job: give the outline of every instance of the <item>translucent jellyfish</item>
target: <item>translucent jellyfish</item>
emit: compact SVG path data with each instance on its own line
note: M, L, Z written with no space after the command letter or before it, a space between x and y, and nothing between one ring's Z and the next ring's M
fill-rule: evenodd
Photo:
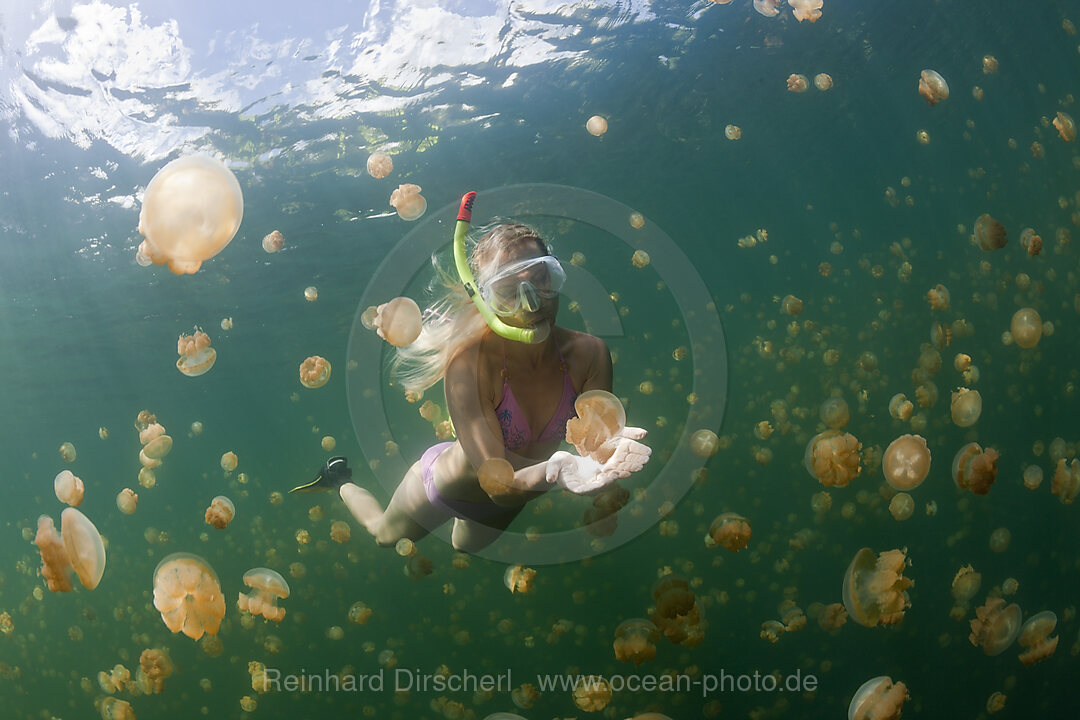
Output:
M178 370L185 375L192 377L199 376L209 371L216 361L216 351L210 346L211 340L207 334L197 329L192 335L180 335L178 342L178 350L179 358L176 364Z
M135 513L137 507L138 495L129 488L124 488L116 497L116 504L119 510L124 514L130 515Z
M244 584L254 590L248 595L239 592L238 606L241 611L245 611L257 616L261 615L269 621L279 622L284 618L286 610L276 605L276 600L290 597L290 588L285 579L278 573L267 568L258 567L247 571L243 578Z
M196 155L179 158L169 163L156 174L147 186L139 218L138 230L146 238L138 248L144 256L157 265L166 264L174 274L194 274L204 261L218 254L233 238L240 225L243 214L243 199L240 186L235 176L222 162L207 156Z
M704 638L705 623L701 604L696 602L696 597L688 582L684 579L673 575L669 575L657 583L653 590L654 609L650 619L671 642L688 647L694 647L700 644Z
M594 115L589 118L586 123L586 129L592 136L601 136L606 133L608 126L606 119L598 115Z
M329 452L333 451L336 446L336 439L332 436L327 435L323 437L320 442L320 445L323 450Z
M952 582L951 588L951 592L955 600L959 603L965 605L978 591L981 585L982 575L975 571L972 565L967 565L959 569Z
M732 124L725 125L725 136L728 140L735 141L739 140L741 138L742 132L740 127Z
M819 410L819 415L822 422L831 429L835 430L839 430L848 424L850 420L850 412L847 402L841 397L835 396L827 399L823 402Z
M61 536L56 529L52 518L43 515L38 518L37 532L33 542L38 547L42 560L41 575L45 579L48 589L53 592L69 592L73 589L70 576L72 570L69 558Z
M999 691L995 691L988 699L986 705L986 709L989 714L994 714L1004 709L1007 696Z
M212 499L210 506L205 510L204 519L206 523L218 529L225 529L231 522L235 516L235 508L234 504L228 497L222 496L217 496Z
M924 438L918 435L905 434L891 442L883 456L882 467L887 483L896 490L908 491L920 486L930 472L931 455Z
M993 55L987 55L983 57L982 65L984 74L995 74L999 68L998 60Z
M114 697L107 697L102 700L100 710L103 720L136 720L136 716L129 703Z
M140 667L137 672L136 685L144 694L160 694L163 690L164 681L172 674L173 665L166 651L154 648L147 648L141 654L139 660Z
M1012 317L1010 325L1010 331L1015 344L1025 349L1034 348L1040 341L1043 331L1043 325L1038 311L1028 307L1016 311Z
M477 470L477 477L482 489L490 495L494 496L513 493L514 468L508 461L501 457L491 457L484 461Z
M981 415L982 407L982 401L980 392L966 388L959 388L951 394L950 410L953 423L959 427L969 427L975 424Z
M930 136L927 130L919 130L916 134L917 141L921 144L928 145L930 141Z
M918 88L919 94L932 106L949 97L949 88L947 83L943 77L934 70L926 69L921 72Z
M1030 257L1034 257L1040 254L1042 247L1042 240L1040 236L1036 234L1032 227L1022 229L1020 237L1020 244L1027 252Z
M645 224L645 218L641 213L637 212L633 212L629 217L629 222L631 226L635 229L641 229Z
M938 310L948 310L949 308L951 295L947 287L939 283L933 288L927 292L927 299L931 309Z
M163 434L158 434L146 443L140 451L140 459L145 467L156 467L160 462L171 450L173 443L172 439L169 435ZM146 463L147 460L156 461L153 463ZM161 426L155 424L153 427L161 428Z
M889 411L891 416L897 419L905 422L910 419L915 405L909 401L903 393L898 393L891 398L889 405Z
M164 622L172 633L182 633L197 641L205 634L216 635L225 613L225 604L218 579L212 568L203 558L187 553L174 553L164 558L154 571L154 606L161 614Z
M504 584L512 593L527 594L532 590L533 584L536 574L536 570L520 565L514 565L508 567L504 574Z
M1052 478L1051 493L1058 497L1061 504L1072 504L1080 490L1080 460L1074 458L1071 463L1067 463L1065 458L1059 458Z
M389 202L397 211L398 216L405 221L414 221L425 213L427 206L427 201L420 193L422 188L414 184L402 184L392 192Z
M238 465L238 457L234 452L228 451L221 456L220 465L224 471L231 472L235 470Z
M330 530L330 536L333 541L342 544L348 542L351 536L351 528L346 522L340 521L336 521L332 523Z
M574 446L580 456L592 458L602 463L608 460L615 449L612 441L625 427L626 417L624 408L621 402L614 394L601 390L590 390L579 395L575 402L576 417L570 419L566 425L566 441Z
M74 462L77 456L76 450L74 446L71 442L63 442L58 450L60 457L64 462L69 464Z
M54 477L54 491L58 500L72 507L78 507L84 498L85 488L82 480L68 470L63 470Z
M378 307L377 314L373 322L379 336L395 347L404 347L412 344L420 334L422 327L422 314L416 302L408 297L398 297Z
M711 524L707 538L715 545L721 546L733 552L746 548L752 536L752 531L749 521L744 517L735 513L727 512L716 517Z
M266 253L276 253L283 249L284 243L284 238L281 232L277 230L274 230L262 238L262 247Z
M641 269L649 265L651 261L649 254L645 251L639 249L634 252L631 259L632 263L635 268Z
M815 436L808 442L804 455L804 465L810 475L827 487L845 487L861 473L859 453L862 446L853 435L836 430L827 430Z
M715 455L719 449L720 441L717 435L712 431L708 429L701 429L696 431L691 435L690 442L691 451L697 456L706 459Z
M1035 490L1040 487L1044 478L1044 474L1042 468L1037 465L1029 465L1024 470L1022 476L1024 487L1030 490Z
M72 568L74 569L84 587L91 590L97 587L103 574L106 563L105 548L99 532L92 522L78 510L68 507L61 514L61 534L66 552Z
M988 544L991 551L999 554L1006 552L1011 542L1011 532L1008 528L1000 527L991 532L989 539Z
M858 689L852 699L848 709L848 720L899 720L903 703L910 698L904 683L898 682L894 683L888 676L880 676L867 681Z
M789 5L791 6L794 17L800 22L806 20L813 22L820 18L822 14L821 9L823 5L823 0L788 0Z
M984 451L980 445L973 442L962 447L955 455L952 466L952 476L957 487L968 490L975 494L987 494L996 477L998 452L990 447Z
M375 152L369 156L366 162L366 166L368 174L376 179L381 179L387 177L393 170L393 162L391 156L382 152Z
M803 301L795 296L788 294L781 301L781 312L788 315L795 317L799 316L803 310Z
M1025 666L1029 666L1054 654L1060 637L1047 637L1056 629L1057 615L1051 611L1043 611L1029 618L1022 627L1018 639L1020 645L1027 649L1019 655L1019 659Z
M844 625L847 620L847 612L842 603L833 603L824 607L818 616L818 623L821 628L827 632L834 632Z
M305 300L309 302L313 302L317 301L318 297L318 289L314 286L310 286L305 288L304 293Z
M968 639L974 647L982 647L984 653L989 656L996 656L1005 651L1019 635L1021 628L1021 608L1014 603L1007 606L1004 600L999 597L988 597L984 605L976 609L976 617L970 621L971 632Z
M844 606L854 621L867 627L900 623L905 611L911 604L906 590L913 585L913 581L902 576L907 564L906 549L885 551L876 556L870 548L862 548L855 556L845 574L842 589Z
M889 504L889 511L896 521L902 521L910 518L914 510L914 502L912 497L908 493L901 492L894 495Z
M782 0L753 0L753 5L756 11L760 14L767 17L774 17L779 14Z
M331 365L326 359L319 356L311 356L304 360L299 369L299 375L301 384L308 388L314 389L319 388L326 384L329 379L331 372Z
M826 91L832 88L834 83L832 77L826 73L820 73L814 76L814 86L820 91Z
M976 219L974 233L975 242L982 250L990 252L1004 247L1008 241L1004 226L988 214L983 214Z
M532 683L525 683L511 691L511 698L516 707L522 709L530 709L541 696L540 692Z
M656 651L655 643L659 640L660 634L659 630L651 621L641 618L632 618L621 623L615 630L615 639L613 645L616 659L621 662L632 662L636 665L640 665L643 661L655 659Z
M1056 115L1053 121L1053 125L1058 131L1061 138L1066 142L1072 142L1076 137L1076 125L1073 119L1069 114L1059 111Z
M791 74L787 79L787 89L792 92L799 93L805 92L809 88L809 83L807 77L801 74Z

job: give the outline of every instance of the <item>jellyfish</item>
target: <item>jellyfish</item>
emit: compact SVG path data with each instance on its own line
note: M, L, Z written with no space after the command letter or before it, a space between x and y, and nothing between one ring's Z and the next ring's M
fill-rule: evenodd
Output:
M847 622L847 612L842 603L833 603L824 607L818 616L818 625L826 632L835 632Z
M1042 240L1040 236L1036 234L1032 227L1022 229L1020 237L1020 244L1027 252L1030 257L1034 257L1040 254L1042 247Z
M600 676L593 675L589 676L579 676L573 689L572 698L575 705L580 709L586 712L598 712L604 709L610 702L612 698L612 689L607 680Z
M140 453L140 460L145 467L156 467L160 462L171 450L173 443L172 439L169 435L159 434L145 444ZM151 427L161 428L160 424Z
M814 86L820 91L826 91L832 88L834 83L832 77L826 73L820 73L814 76Z
M778 15L780 11L780 7L782 0L753 0L753 5L756 11L760 14L767 17L774 17Z
M695 647L701 643L704 638L705 623L701 604L696 602L696 596L685 579L670 574L658 582L653 591L654 608L650 619L656 626L671 642L688 647Z
M330 530L330 536L333 541L342 544L348 542L351 536L351 527L345 522L341 520L332 522Z
M621 623L615 630L615 639L613 645L616 659L621 662L633 662L636 666L647 660L655 660L656 650L655 643L659 640L660 634L659 630L651 621L641 618L632 618Z
M105 697L101 703L100 712L103 720L136 720L136 716L129 703L114 697Z
M799 93L805 92L808 88L809 84L807 77L801 74L791 74L787 79L787 89L792 92Z
M166 264L174 274L188 274L197 272L202 262L218 254L233 238L240 225L243 214L243 200L241 188L235 176L221 161L201 155L178 158L169 163L156 174L147 186L139 218L138 230L145 238L138 248L141 255L156 265Z
M983 57L982 65L984 74L995 74L999 68L998 60L992 55L987 55Z
M975 424L981 415L982 407L982 401L980 392L966 388L958 388L951 396L950 410L953 423L959 427L969 427Z
M737 552L747 547L752 535L752 530L748 520L743 516L730 512L726 512L716 517L711 523L706 540L714 545L719 545L733 552Z
M125 488L116 496L116 504L118 508L123 514L130 515L135 513L138 499L138 495L129 488Z
M788 4L792 7L793 16L800 22L807 20L811 22L816 22L822 15L821 9L823 5L823 0L788 0ZM828 88L818 88L822 90Z
M996 478L998 453L993 448L987 448L984 452L981 446L977 443L972 442L965 445L955 455L952 466L952 475L957 488L968 490L975 494L983 495L989 492L990 487Z
M422 316L419 307L415 301L407 297L398 297L378 307L373 323L378 335L395 347L404 347L412 344L420 334L422 327Z
M511 691L511 698L516 707L522 709L530 709L541 696L539 691L532 683L525 683Z
M83 481L68 470L63 470L54 477L54 491L58 500L72 507L78 507L81 503L84 497L85 489Z
M903 682L893 683L892 679L886 676L880 676L867 681L855 692L848 709L848 720L899 720L903 703L910 697Z
M141 653L139 660L140 667L137 672L136 685L145 694L160 694L163 690L164 680L172 674L173 665L166 651L157 648L152 649L148 648Z
M104 544L99 532L92 522L78 510L70 507L61 512L61 535L69 561L84 587L91 590L95 589L99 583L105 569L106 559Z
M641 213L637 212L632 212L629 218L629 224L635 229L641 229L645 224L645 218Z
M477 469L477 477L482 489L492 496L502 495L514 492L513 482L514 476L514 470L512 465L502 457L491 457L484 461Z
M299 369L300 383L308 388L315 389L319 388L326 384L329 379L331 372L331 365L326 359L319 356L310 356L304 360Z
M690 448L695 456L706 459L716 454L720 446L720 441L717 435L712 431L708 429L701 429L696 431L691 435L690 442Z
M1001 597L989 597L983 606L976 609L976 617L970 621L971 632L968 639L974 647L982 647L984 653L989 656L996 656L1005 651L1019 635L1021 628L1021 610L1015 603L1007 606Z
M909 420L914 410L914 405L906 397L903 393L898 393L891 398L889 405L889 411L891 416L898 420L905 421Z
M582 457L589 457L603 463L610 458L615 449L613 441L625 427L626 417L624 408L621 402L614 394L601 390L590 390L579 395L575 402L576 417L570 419L566 425L566 441L573 446Z
M951 593L958 604L965 605L978 591L981 585L981 574L975 571L972 565L967 565L959 569L952 582L951 589Z
M1027 349L1035 347L1040 341L1043 331L1043 325L1039 313L1031 307L1019 309L1012 317L1010 325L1010 331L1015 344L1022 348Z
M256 616L261 615L267 620L281 622L285 615L285 609L276 605L276 599L283 599L289 597L290 589L286 580L277 572L266 568L258 567L247 571L243 577L244 584L254 590L248 595L239 592L238 606L241 611L246 611Z
M178 350L179 358L176 364L178 371L190 377L195 377L204 374L210 370L216 361L216 351L210 346L211 341L208 335L197 329L191 336L181 334L178 341Z
M739 126L732 124L725 125L725 136L728 140L735 141L739 140L742 134L742 130Z
M393 170L393 162L391 156L382 152L375 152L368 157L366 163L366 169L370 176L376 179L381 179L387 177Z
M795 317L799 316L803 310L803 301L795 296L788 294L781 301L781 312L788 315Z
M235 470L238 465L238 457L234 452L228 451L221 456L220 465L225 472L231 472Z
M976 243L982 250L990 252L1004 247L1008 241L1004 226L988 214L978 216L975 223L974 238Z
M172 633L181 632L197 642L205 634L216 635L225 613L225 604L218 579L214 571L203 558L187 553L172 553L160 562L154 572L154 607L161 613L163 621Z
M924 438L918 435L905 434L891 442L887 448L883 457L882 467L887 483L896 490L907 491L918 487L926 478L930 469L931 455Z
M427 201L420 193L422 188L414 184L401 184L391 195L389 204L395 208L399 217L406 221L414 221L425 213L427 206Z
M808 443L804 455L804 465L810 475L827 487L845 487L861 473L859 451L862 446L853 435L836 430L827 430L813 437Z
M277 230L274 230L262 238L262 247L264 251L271 254L276 253L283 249L284 243L284 238L281 232Z
M1019 655L1020 661L1026 666L1030 666L1054 654L1060 637L1048 637L1055 629L1057 622L1057 615L1051 611L1043 611L1029 618L1021 628L1018 639L1020 645L1027 649Z
M919 94L932 106L949 97L949 88L947 83L943 77L937 72L933 70L927 69L921 72L918 88Z
M73 589L70 577L72 569L68 555L62 539L55 527L53 519L43 514L38 520L37 532L33 542L38 547L42 560L41 574L51 592L69 592Z
M835 430L839 430L848 424L850 420L850 412L847 402L841 397L835 396L827 399L823 402L819 410L819 416L822 422L829 428Z
M608 128L608 124L605 118L598 115L594 115L589 118L586 123L586 129L591 135L599 137L606 133Z
M906 591L914 582L902 575L907 565L906 549L885 551L876 556L870 548L862 548L855 556L845 574L842 588L843 602L848 613L858 624L869 627L899 623L903 618L905 611L911 604Z
M631 260L633 266L638 269L642 269L650 264L651 258L647 252L639 249L633 253Z
M318 289L314 286L309 286L305 288L303 295L306 301L311 302L317 301L318 297Z
M232 501L228 497L222 496L217 496L212 499L210 506L205 510L204 519L206 523L218 529L225 529L233 519L235 515L235 507Z
M1051 491L1053 495L1057 496L1062 504L1072 504L1080 490L1080 460L1074 458L1071 463L1067 463L1065 458L1058 458L1052 480Z
M932 310L948 310L950 303L950 293L947 287L939 283L933 288L927 292L927 300Z
M914 510L914 502L912 497L903 491L894 495L889 504L889 511L896 521L902 521L910 518Z
M1072 142L1076 137L1076 125L1073 119L1069 114L1059 111L1056 115L1053 121L1053 125L1058 131L1061 138L1066 142Z
M527 594L531 591L536 574L536 570L519 565L514 565L508 567L504 574L504 585L513 593Z

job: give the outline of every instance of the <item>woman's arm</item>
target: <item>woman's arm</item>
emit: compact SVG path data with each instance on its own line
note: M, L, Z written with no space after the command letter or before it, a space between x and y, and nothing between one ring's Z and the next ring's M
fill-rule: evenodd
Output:
M613 385L613 366L610 352L603 340L593 336L583 334L580 338L582 355L588 360L588 373L580 391L603 390L611 393Z

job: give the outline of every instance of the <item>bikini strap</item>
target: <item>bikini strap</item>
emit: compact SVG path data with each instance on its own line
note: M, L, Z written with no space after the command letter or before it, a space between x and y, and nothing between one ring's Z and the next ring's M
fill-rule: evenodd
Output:
M501 339L502 361L502 368L501 373L504 383L509 381L509 374L506 361L505 344L505 339Z
M569 375L569 369L568 364L565 359L560 349L557 344L557 351L559 356L561 369L564 375L567 376Z

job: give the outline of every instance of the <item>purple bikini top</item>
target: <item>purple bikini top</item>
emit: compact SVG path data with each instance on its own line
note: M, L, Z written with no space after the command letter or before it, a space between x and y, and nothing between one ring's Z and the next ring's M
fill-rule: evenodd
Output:
M501 428L505 449L513 451L517 451L533 443L533 434L518 403L510 387L504 348L503 359L503 392L499 403L494 410ZM559 350L560 363L563 374L563 388L559 404L547 425L535 441L542 443L563 438L567 421L576 416L574 404L578 394L573 386L565 360Z

